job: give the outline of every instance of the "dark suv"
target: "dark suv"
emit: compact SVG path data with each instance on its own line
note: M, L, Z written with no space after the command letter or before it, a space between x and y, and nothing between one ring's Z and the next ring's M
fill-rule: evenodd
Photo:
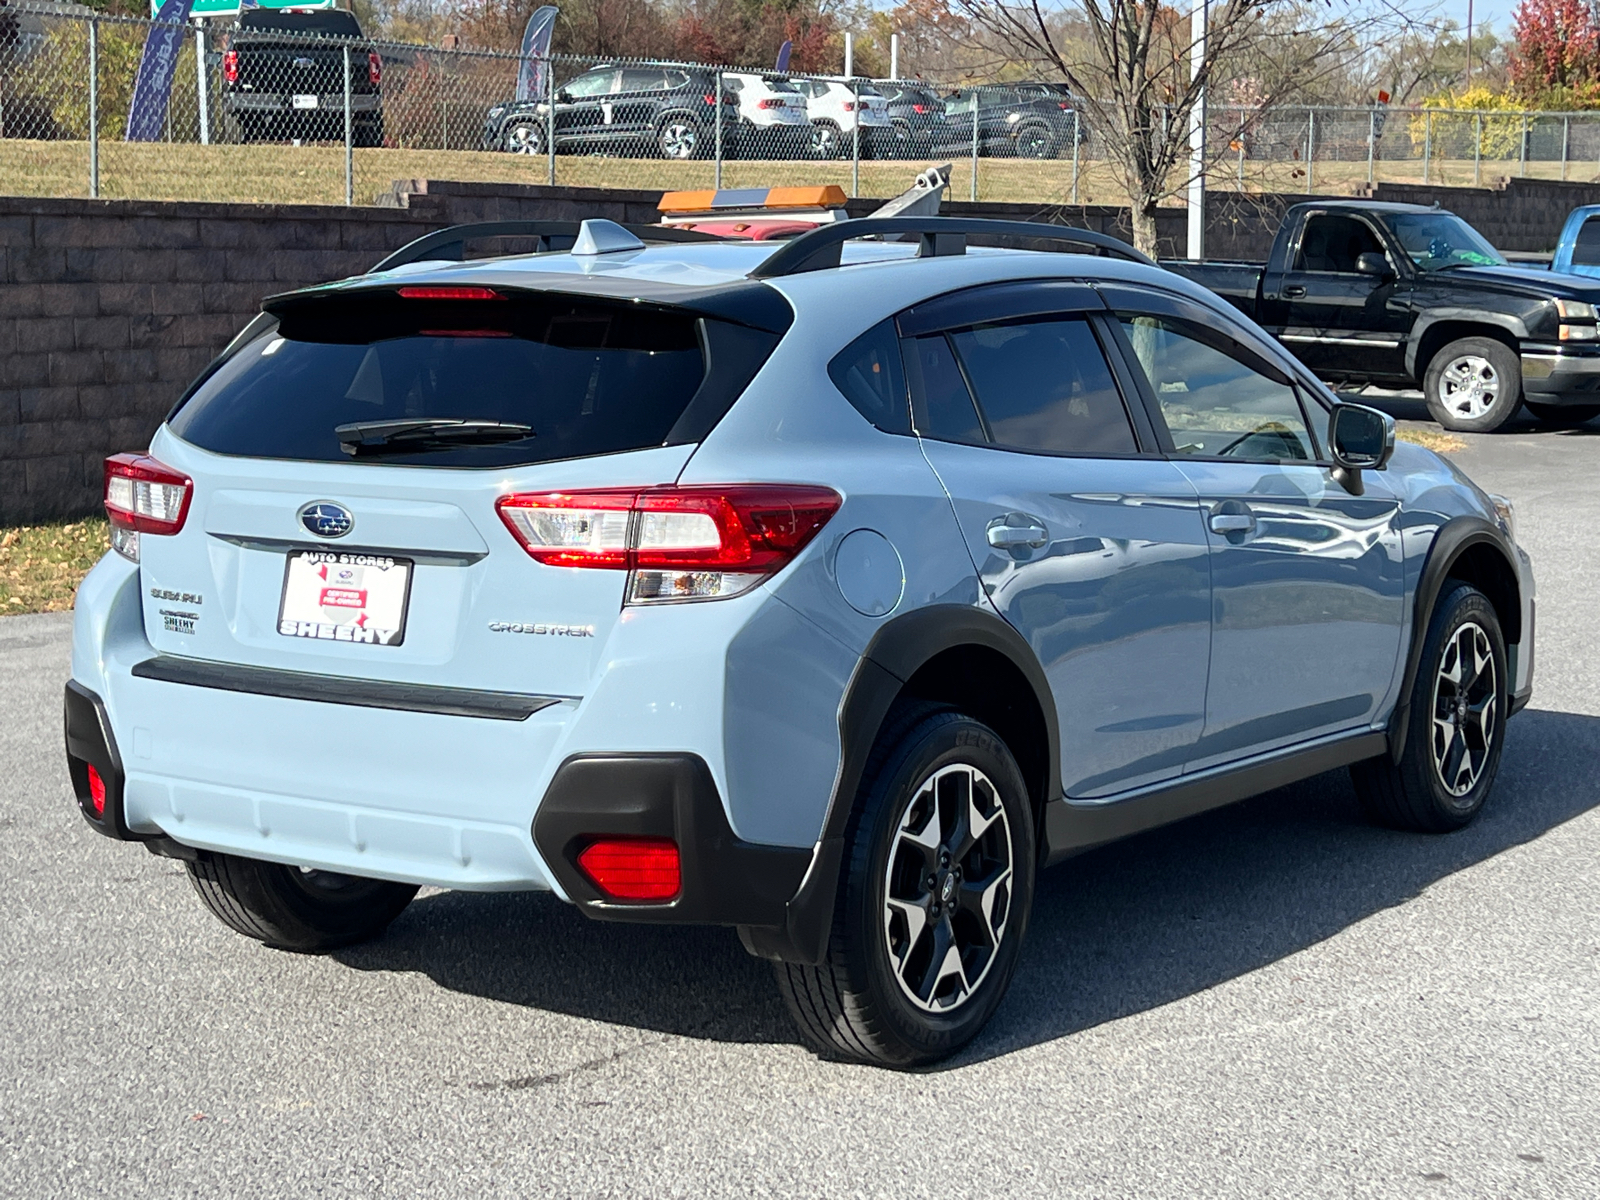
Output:
M937 147L942 150L971 149L974 127L973 113L976 106L978 147L980 154L1041 159L1056 157L1087 140L1087 130L1066 86L1047 82L997 86L983 86L954 92L945 97L945 126Z
M291 11L252 9L244 12L222 57L225 114L233 139L242 142L270 139L343 140L345 134L346 46L363 35L355 16L343 10ZM348 91L354 144L373 148L383 144L383 120L381 96L382 58L366 44L350 48Z
M888 111L891 123L891 153L896 157L919 157L928 152L934 145L947 143L945 104L930 87L914 82L896 81L878 84L888 99Z
M717 91L713 72L692 66L599 66L571 78L557 90L555 102L555 147L558 152L606 152L625 157L659 156L673 160L709 157L715 149ZM485 149L539 155L546 154L549 116L544 98L498 104L487 112L483 141ZM733 154L739 135L738 98L725 88L721 97L723 152Z

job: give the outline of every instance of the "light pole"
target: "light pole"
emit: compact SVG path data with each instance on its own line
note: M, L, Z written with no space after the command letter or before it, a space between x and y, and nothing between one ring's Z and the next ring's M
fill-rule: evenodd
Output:
M1190 175L1187 191L1188 226L1187 257L1194 261L1204 257L1205 130L1206 114L1205 90L1203 84L1198 91L1190 115ZM1207 14L1208 0L1195 0L1191 13L1191 45L1190 54L1191 82L1199 80L1205 72Z

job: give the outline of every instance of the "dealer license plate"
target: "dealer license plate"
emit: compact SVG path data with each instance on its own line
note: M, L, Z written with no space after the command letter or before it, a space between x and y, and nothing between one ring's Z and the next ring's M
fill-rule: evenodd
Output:
M394 647L403 643L413 562L408 559L361 553L309 550L288 554L279 615L279 633L285 636Z
M294 94L292 98L292 104L295 109L316 109L319 103L317 94Z

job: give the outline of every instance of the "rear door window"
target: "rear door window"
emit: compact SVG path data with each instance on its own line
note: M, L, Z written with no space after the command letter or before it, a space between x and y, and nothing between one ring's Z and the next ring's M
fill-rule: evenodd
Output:
M1019 323L981 326L953 333L952 340L980 406L994 444L1015 450L1057 454L1133 454L1137 449L1134 431L1124 402L1090 323L1079 316Z
M707 377L697 317L688 312L547 295L507 300L409 301L378 292L366 298L311 303L283 312L279 327L256 338L213 372L169 418L172 432L203 449L229 455L317 461L350 461L335 427L353 423L440 418L506 422L532 427L528 436L498 444L387 449L373 461L447 467L507 466L595 455L663 445ZM760 334L767 354L777 338Z
M1585 220L1577 235L1571 260L1574 265L1587 266L1600 266L1600 216L1591 216Z

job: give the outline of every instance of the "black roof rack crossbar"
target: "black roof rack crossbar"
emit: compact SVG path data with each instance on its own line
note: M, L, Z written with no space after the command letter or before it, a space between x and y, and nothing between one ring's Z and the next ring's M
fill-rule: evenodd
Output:
M466 240L512 237L538 239L537 254L570 249L579 233L582 222L553 220L509 220L456 225L427 234L394 251L371 268L369 274L420 261L464 261ZM715 241L723 240L711 234L665 226L630 224L621 224L623 228L645 242L665 243Z
M1032 222L956 217L868 217L827 224L794 238L751 273L751 278L768 279L840 267L843 242L867 236L915 236L920 242L918 258L964 254L968 235L1014 237L1087 246L1127 260L1153 266L1158 264L1125 242L1098 232Z

